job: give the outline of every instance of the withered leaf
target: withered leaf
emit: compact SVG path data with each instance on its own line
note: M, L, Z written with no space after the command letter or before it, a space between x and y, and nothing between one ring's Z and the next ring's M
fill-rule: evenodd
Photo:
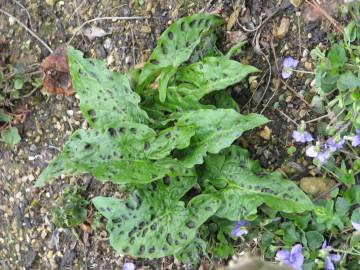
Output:
M45 77L43 82L43 86L46 91L50 93L58 94L63 95L70 95L74 94L69 69L65 47L62 46L57 48L54 52L45 59L43 61L40 66L44 73L45 73Z

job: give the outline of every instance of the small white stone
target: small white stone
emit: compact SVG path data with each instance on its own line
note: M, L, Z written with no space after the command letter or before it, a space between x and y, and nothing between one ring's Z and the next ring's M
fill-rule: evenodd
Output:
M9 17L8 21L9 19L9 23L11 26L15 24L16 21L14 17Z

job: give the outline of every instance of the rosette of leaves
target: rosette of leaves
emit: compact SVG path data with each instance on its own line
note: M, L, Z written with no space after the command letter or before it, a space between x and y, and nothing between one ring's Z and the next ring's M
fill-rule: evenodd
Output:
M52 212L52 220L56 227L63 228L67 228L74 227L82 223L86 219L87 215L86 205L89 203L82 197L81 193L84 192L80 188L76 187L69 187L64 189L61 196L58 199L55 206L53 206L51 210Z
M245 132L269 122L265 117L257 114L241 115L235 102L225 88L241 81L250 73L257 72L256 68L230 59L239 46L224 55L216 49L214 28L222 23L221 19L212 15L199 14L183 18L171 25L161 36L156 47L143 68L125 75L108 70L102 61L84 58L81 52L69 47L67 53L72 83L80 99L80 108L85 118L89 123L91 129L75 131L64 146L63 150L42 173L35 184L40 187L50 180L62 175L90 173L99 181L110 181L116 184L126 184L131 190L123 200L110 197L95 197L92 202L99 211L107 220L107 226L110 236L110 243L120 254L138 257L155 258L177 254L182 258L199 243L199 229L210 218L214 216L234 220L246 215L244 208L253 214L260 204L264 203L276 209L288 212L300 212L311 205L306 196L293 183L273 174L268 182L258 174L260 169L250 161L246 153L239 151L237 159L243 158L250 166L242 168L236 163L211 176L211 171L221 164L212 160L225 158L229 146ZM199 189L205 178L214 186L213 191ZM255 181L257 185L240 188L246 181ZM240 212L236 210L237 199L241 197ZM290 202L288 206L278 207L284 200ZM247 200L257 202L247 209ZM294 195L287 198L285 194L291 189ZM218 185L218 181L228 181L223 187ZM241 172L239 177L226 170ZM288 187L282 192L277 184ZM231 210L228 206L229 202L235 203Z

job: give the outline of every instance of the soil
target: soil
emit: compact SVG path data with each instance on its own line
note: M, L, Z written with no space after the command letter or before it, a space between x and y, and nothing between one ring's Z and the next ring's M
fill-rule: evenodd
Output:
M296 179L306 175L318 173L301 154L289 155L286 150L293 144L290 135L295 126L284 114L297 122L317 116L303 100L311 101L310 85L313 76L297 72L288 84L295 89L297 95L278 81L283 58L290 55L300 60L299 69L311 71L314 67L308 53L314 45L325 41L329 25L326 21L307 22L303 15L303 6L298 11L286 0L282 1L202 0L195 1L139 0L128 1L105 0L101 1L79 0L68 1L46 0L25 0L19 1L1 0L0 8L15 16L45 41L53 50L71 39L76 28L89 19L108 16L143 16L144 20L102 20L91 24L104 30L108 34L91 40L83 34L76 35L70 44L85 52L86 56L104 59L112 68L124 71L145 61L155 44L158 37L170 22L180 17L198 12L210 12L219 14L228 21L236 8L240 9L238 19L228 31L224 29L220 32L221 40L219 46L222 50L228 49L237 36L245 36L249 41L244 51L237 59L263 70L249 83L236 85L229 90L239 103L243 113L256 112L265 114L271 121L266 128L249 132L237 142L251 151L253 158L258 159L263 167L273 170L281 170ZM33 188L36 178L58 152L71 133L83 124L76 97L48 95L39 89L27 96L34 89L30 83L26 83L20 93L20 97L6 106L7 110L13 112L22 106L27 108L25 121L16 125L23 140L12 151L0 143L0 264L3 269L121 269L124 259L115 253L109 245L106 230L102 228L93 232L89 226L72 229L57 229L51 221L50 209L62 190L71 184L77 184L85 189L88 200L99 194L111 194L115 189L109 184L101 184L88 175L60 179L41 189ZM40 63L49 54L48 50L15 21L0 13L0 37L7 45L1 55L0 66L10 65L32 79L43 76L37 71ZM159 260L137 260L126 258L135 263L139 269L192 269L170 258ZM274 37L283 17L290 20L290 28L284 37ZM254 28L274 12L278 11L257 31L244 31ZM88 222L92 221L94 212L90 204ZM256 52L256 36L262 52ZM212 268L224 262L212 262ZM204 263L202 267L206 269L208 264ZM265 59L269 59L270 67ZM283 2L280 7L277 2Z

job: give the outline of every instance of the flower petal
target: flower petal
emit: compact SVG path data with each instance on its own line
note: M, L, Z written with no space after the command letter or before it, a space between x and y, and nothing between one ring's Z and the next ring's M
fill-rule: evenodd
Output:
M306 155L310 157L317 157L318 153L318 150L317 152L315 146L311 146L307 148L306 151Z
M122 270L135 270L135 265L133 263L129 262L128 262L124 264Z
M301 253L297 253L293 256L292 261L292 265L293 269L298 270L302 270L302 268L304 261L304 257Z
M320 151L317 156L316 158L320 161L321 164L323 164L327 162L330 157L331 156L329 151Z
M283 62L283 67L294 68L296 68L299 62L300 61L290 56L288 57L286 57Z
M327 240L324 240L323 244L322 242L322 248L324 251L327 247Z
M332 262L330 256L329 256L325 258L324 265L324 270L335 270L334 264Z
M283 79L287 79L291 76L293 72L289 69L288 68L284 68L282 71L282 77Z
M291 250L291 256L293 256L297 254L301 254L302 248L303 248L301 244L297 244L293 246Z
M329 255L332 261L335 262L339 262L341 260L341 256L338 254L331 254Z
M281 261L288 260L290 257L290 251L286 250L280 250L278 251L277 251L275 259L279 261Z
M239 220L241 221L237 221L236 224L236 225L241 226L246 226L250 225L250 222L246 220Z
M313 141L314 138L313 137L309 132L304 132L304 137L306 142L310 142Z
M360 223L352 221L353 222L351 222L353 227L354 227L355 230L360 231Z
M248 231L245 226L246 226L250 224L248 221L244 220L241 220L236 222L234 228L232 230L231 235L234 237L240 237L238 236L244 235L248 233Z
M356 133L358 134L356 135L351 138L352 142L352 146L355 147L359 146L360 144L360 134Z

